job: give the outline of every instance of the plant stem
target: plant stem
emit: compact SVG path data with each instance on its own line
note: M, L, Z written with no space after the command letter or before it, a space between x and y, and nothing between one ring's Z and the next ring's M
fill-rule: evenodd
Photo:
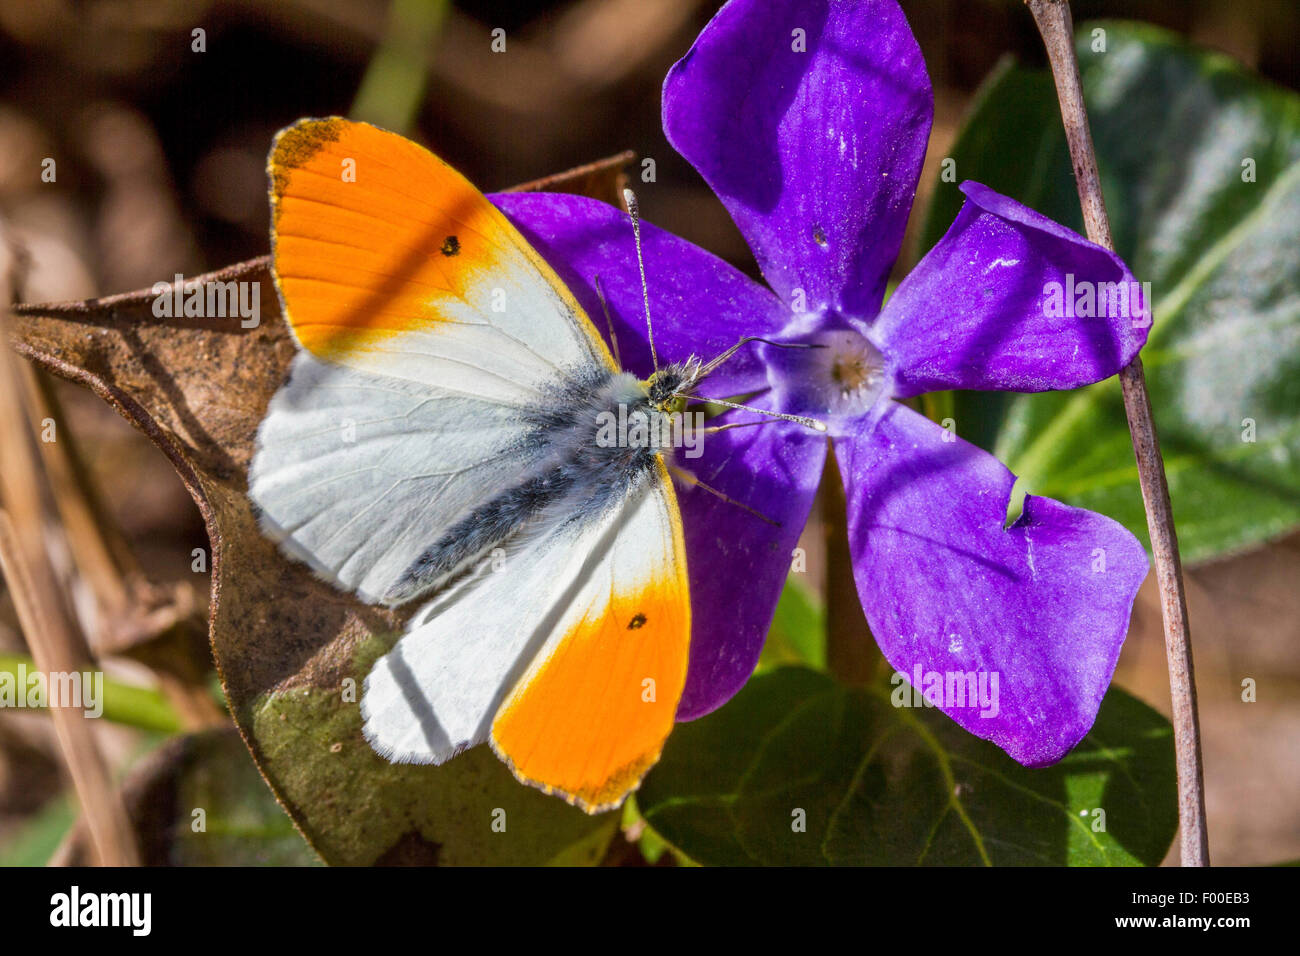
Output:
M877 649L862 607L853 572L853 561L849 546L846 495L833 451L829 449L820 489L823 531L825 536L827 669L837 679L847 684L859 685L869 683L883 665L883 657Z
M121 682L105 676L102 700L104 720L140 729L165 733L175 733L183 729L181 721L165 695L157 691ZM17 682L24 674L29 675L41 669L32 658L16 654L0 653L0 673L8 676L15 686L23 686Z
M1178 774L1181 863L1185 866L1209 866L1199 722L1187 610L1178 545L1167 482L1141 360L1137 357L1118 374L1138 468L1161 601L1172 702L1172 713ZM1056 87L1088 237L1113 252L1114 246L1100 183L1075 52L1073 23L1068 0L1026 0L1046 47Z

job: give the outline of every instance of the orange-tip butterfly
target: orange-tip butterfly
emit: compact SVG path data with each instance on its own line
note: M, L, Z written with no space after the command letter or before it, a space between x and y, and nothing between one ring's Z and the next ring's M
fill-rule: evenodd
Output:
M579 303L506 218L457 171L407 139L365 124L331 118L304 120L278 133L270 157L273 271L284 314L300 349L259 430L248 486L265 532L321 576L370 603L396 606L421 601L399 642L370 670L361 699L364 735L376 751L393 761L440 764L470 746L487 741L519 778L595 813L618 805L657 760L673 722L686 675L691 619L681 519L661 445L595 441L598 420L617 409L643 414L654 428L678 412L694 386L728 355L662 366L646 381L622 370Z

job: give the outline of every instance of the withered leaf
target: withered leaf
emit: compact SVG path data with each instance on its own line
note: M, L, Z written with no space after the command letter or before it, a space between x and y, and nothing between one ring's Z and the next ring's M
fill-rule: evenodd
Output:
M398 612L368 606L316 579L306 567L285 558L260 532L245 492L256 431L270 399L284 380L295 348L279 310L266 256L184 281L184 287L231 281L254 284L259 297L260 323L244 329L239 318L158 318L153 307L157 296L148 289L84 302L17 306L10 325L15 349L44 369L90 388L148 436L170 459L202 512L212 545L210 639L225 690L241 734L265 779L308 841L329 863L361 865L385 862L492 863L597 862L614 830L616 814L593 817L519 783L486 747L475 748L441 767L393 765L374 754L360 733L359 690L372 662L394 642L410 609ZM629 153L518 188L575 191L617 203Z

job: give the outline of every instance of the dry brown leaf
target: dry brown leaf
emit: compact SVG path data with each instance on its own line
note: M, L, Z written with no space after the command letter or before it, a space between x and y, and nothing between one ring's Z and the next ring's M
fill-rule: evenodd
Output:
M261 772L304 835L329 863L495 863L592 862L599 860L614 828L614 814L594 818L518 783L487 748L477 747L442 767L391 765L373 753L362 737L358 691L370 665L399 636L406 614L363 604L315 578L305 566L285 558L260 532L245 492L256 432L271 397L284 381L295 347L279 310L266 256L184 281L186 289L198 284L235 281L259 284L260 324L242 329L239 318L161 319L153 313L154 292L145 290L81 302L18 306L12 325L15 350L43 368L93 390L148 436L167 455L201 510L212 545L211 643L236 723ZM575 191L617 203L629 153L518 188ZM493 832L494 811L505 810L506 832Z

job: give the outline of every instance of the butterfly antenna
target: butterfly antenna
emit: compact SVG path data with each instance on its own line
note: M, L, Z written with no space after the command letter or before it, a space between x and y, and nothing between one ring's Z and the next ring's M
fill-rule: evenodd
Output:
M657 355L654 343L647 284L642 251L639 210L635 194L630 188L623 188L623 195L633 227L636 254L643 294L643 298L649 345L655 372L659 370Z
M818 432L827 432L826 424L813 418L782 413L732 402L725 400L700 396L689 396L696 401L711 404L721 405L729 408L749 411L774 418L802 425Z
M759 342L774 347L780 348L799 349L803 348L810 349L822 348L826 346L815 343L796 343L778 342L759 336L747 336L742 338L734 345L701 367L695 376L695 381L699 381L710 374L729 359L744 346L752 342Z

